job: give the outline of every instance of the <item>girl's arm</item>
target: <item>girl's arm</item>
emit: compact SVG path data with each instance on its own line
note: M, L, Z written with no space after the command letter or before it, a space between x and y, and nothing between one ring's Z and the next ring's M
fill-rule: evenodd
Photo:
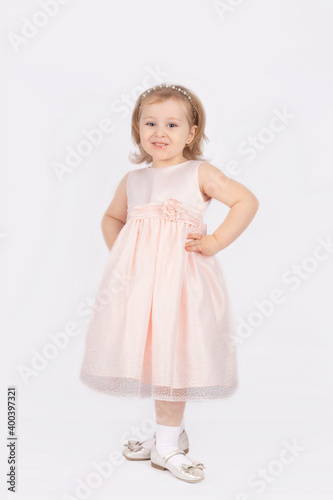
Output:
M206 161L199 166L199 183L201 191L211 197L230 207L230 209L222 224L214 231L213 235L217 242L217 246L218 252L229 245L243 232L253 219L258 209L259 202L255 195L247 188L240 183L228 177L220 170Z
M110 251L119 233L125 224L127 216L127 180L128 172L121 180L115 192L114 196L103 217L101 223L102 231L104 239L109 250Z

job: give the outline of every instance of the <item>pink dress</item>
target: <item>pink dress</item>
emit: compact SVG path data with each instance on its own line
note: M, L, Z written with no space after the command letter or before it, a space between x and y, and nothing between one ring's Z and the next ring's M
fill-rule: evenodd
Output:
M87 326L84 356L79 379L94 390L126 398L147 398L170 401L204 400L228 397L236 391L238 384L233 314L221 268L214 256L205 256L198 252L185 250L185 244L189 233L207 234L207 227L202 218L211 200L203 201L198 182L198 169L201 161L190 160L180 164L164 167L145 167L130 171L127 180L127 219L111 249L97 293L92 313Z

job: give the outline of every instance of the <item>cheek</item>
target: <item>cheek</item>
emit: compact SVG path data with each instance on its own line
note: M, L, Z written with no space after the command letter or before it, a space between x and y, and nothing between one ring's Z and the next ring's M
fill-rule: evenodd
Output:
M144 137L150 137L151 134L153 130L153 127L148 127L148 126L146 127L142 127L141 131L140 132L143 138Z
M140 135L141 141L143 141L147 140L147 139L149 136L148 132L147 134L147 129L141 129L140 131Z

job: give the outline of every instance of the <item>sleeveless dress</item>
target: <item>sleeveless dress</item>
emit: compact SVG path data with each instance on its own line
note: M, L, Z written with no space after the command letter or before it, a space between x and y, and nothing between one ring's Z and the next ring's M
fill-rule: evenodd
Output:
M190 160L173 166L140 168L129 172L127 179L127 218L111 249L87 326L84 355L79 377L82 382L94 390L121 397L141 399L146 398L170 401L205 400L228 397L236 391L238 385L237 372L237 355L234 339L234 319L222 270L214 256L204 256L199 252L185 250L188 233L207 234L207 225L203 223L203 216L212 199L204 201L198 184L198 171L201 161Z

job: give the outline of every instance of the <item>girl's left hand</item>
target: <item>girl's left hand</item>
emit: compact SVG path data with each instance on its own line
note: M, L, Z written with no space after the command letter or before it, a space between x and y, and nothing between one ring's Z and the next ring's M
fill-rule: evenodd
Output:
M191 241L187 241L184 248L188 251L194 251L199 252L203 255L210 256L214 255L220 251L218 248L218 243L213 235L204 235L196 233L190 233L187 235L187 239L191 239Z

